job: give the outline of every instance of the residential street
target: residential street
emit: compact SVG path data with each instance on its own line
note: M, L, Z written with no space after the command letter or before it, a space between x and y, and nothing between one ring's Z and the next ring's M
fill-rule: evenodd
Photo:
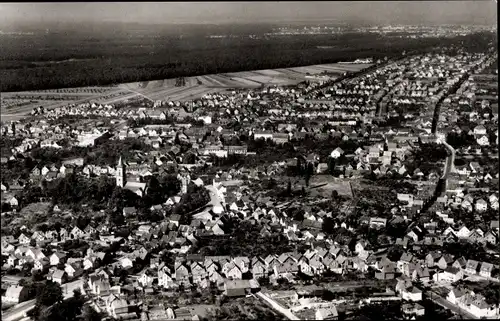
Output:
M286 316L289 320L299 320L299 318L292 313L290 309L286 309L282 308L279 304L267 295L261 292L259 292L255 294L259 298L270 305L271 307L281 314Z
M432 291L427 291L425 294L433 301L438 304L445 308L450 310L455 313L467 319L480 319L473 315L453 304L444 298Z

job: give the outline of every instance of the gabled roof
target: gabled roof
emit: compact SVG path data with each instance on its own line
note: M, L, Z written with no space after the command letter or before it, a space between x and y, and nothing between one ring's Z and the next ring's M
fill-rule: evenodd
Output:
M469 259L466 264L466 268L472 268L477 269L477 268L479 264L479 262L474 260Z
M485 262L482 262L481 264L480 271L485 272L491 272L493 269L494 268L493 264Z

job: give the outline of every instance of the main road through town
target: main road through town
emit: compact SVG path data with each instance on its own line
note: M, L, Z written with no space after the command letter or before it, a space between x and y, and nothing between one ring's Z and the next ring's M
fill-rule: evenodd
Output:
M449 175L453 170L455 159L456 154L455 149L444 140L440 139L439 141L446 147L450 154L447 157L445 164L445 170L444 168L442 179L447 179Z

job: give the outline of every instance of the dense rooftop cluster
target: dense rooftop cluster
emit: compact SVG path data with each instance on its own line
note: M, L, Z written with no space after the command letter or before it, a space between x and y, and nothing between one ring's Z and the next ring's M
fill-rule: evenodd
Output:
M245 89L209 94L194 101L155 101L153 109L86 103L46 110L38 108L32 117L2 127L2 253L6 302L17 303L33 299L32 285L46 279L77 289L90 298L94 309L116 318L141 318L145 320L215 318L234 313L278 318L265 307L245 304L245 311L234 310L231 304L257 298L288 318L320 319L380 312L437 317L442 309L433 303L448 306L450 311L470 317L498 318L498 281L498 165L498 118L497 53L474 54L463 52L453 56L441 54L409 55L396 60L380 61L359 73L347 74L335 80L309 79L297 86Z

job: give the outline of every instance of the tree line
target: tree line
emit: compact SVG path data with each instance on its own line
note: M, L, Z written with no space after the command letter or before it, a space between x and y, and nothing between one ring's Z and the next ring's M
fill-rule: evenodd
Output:
M284 68L295 66L322 64L368 57L376 59L393 56L400 56L403 51L427 52L434 48L454 44L474 48L487 48L488 42L493 38L488 34L477 34L454 38L410 39L387 38L384 42L372 39L370 35L351 34L336 37L335 41L352 44L342 48L318 49L326 41L332 41L332 35L282 37L265 40L240 38L232 39L223 46L214 46L216 39L210 43L194 38L184 41L191 45L189 50L162 45L152 54L149 46L141 47L132 45L129 39L123 41L121 46L107 42L100 45L81 48L74 43L75 39L65 39L57 42L57 46L65 46L61 48L52 48L51 52L60 51L62 55L82 56L82 58L93 58L91 64L84 60L67 62L58 64L27 64L20 61L22 56L32 55L33 51L28 50L19 57L19 52L5 64L0 65L1 91L16 91L71 87L102 86L111 84L154 80L249 70ZM96 54L96 48L103 53ZM7 47L5 54L10 53ZM33 57L33 61L40 57Z

